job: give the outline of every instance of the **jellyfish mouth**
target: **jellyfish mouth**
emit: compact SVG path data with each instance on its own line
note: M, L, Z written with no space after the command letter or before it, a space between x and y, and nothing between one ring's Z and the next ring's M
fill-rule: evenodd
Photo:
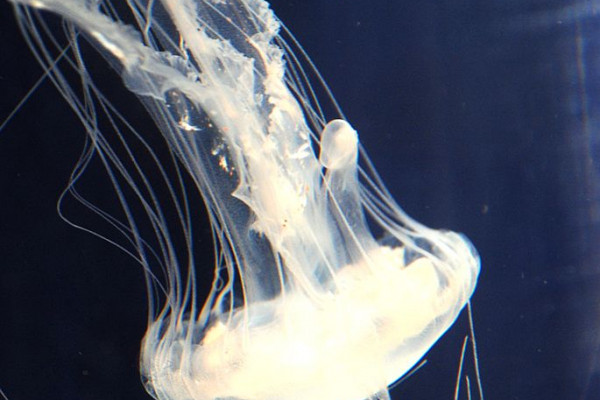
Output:
M382 246L370 253L365 262L343 266L336 278L337 291L326 293L317 300L298 292L286 292L276 298L240 309L228 320L216 320L206 329L202 341L189 349L190 363L178 360L178 368L150 368L158 375L150 376L154 385L168 392L186 387L195 398L277 399L299 399L356 400L366 398L386 387L409 370L455 319L445 321L444 316L450 313L459 293L444 284L433 261L423 256L404 266L404 249ZM172 352L168 358L172 360L186 353L185 337L163 350ZM174 376L186 381L184 386L170 385ZM152 363L165 357L155 352L156 360L147 360ZM378 266L375 272L369 267L373 262ZM448 325L440 330L440 324Z

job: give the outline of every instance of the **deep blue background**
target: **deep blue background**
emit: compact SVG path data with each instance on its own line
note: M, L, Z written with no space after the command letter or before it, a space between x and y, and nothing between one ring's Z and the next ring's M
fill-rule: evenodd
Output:
M596 14L598 2L518 1L299 1L279 0L272 6L315 61L393 194L410 215L431 226L467 233L482 255L482 272L473 303L484 391L487 399L600 399L600 208L599 183L600 18ZM58 218L54 207L83 142L83 131L55 89L46 81L0 136L0 386L12 399L147 399L139 381L137 367L139 340L145 328L145 296L141 269L116 249L68 226ZM461 340L467 330L464 315L428 356L427 366L391 392L394 399L452 399ZM8 4L2 1L0 11L0 121L42 74L16 30ZM144 119L143 108L132 110Z

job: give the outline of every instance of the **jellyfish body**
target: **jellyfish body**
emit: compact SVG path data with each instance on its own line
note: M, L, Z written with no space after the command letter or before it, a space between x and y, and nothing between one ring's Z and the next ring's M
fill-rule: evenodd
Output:
M127 2L138 28L123 24L109 6L82 0L12 0L24 30L47 64L51 64L29 17L35 9L47 9L62 16L101 52L121 76L127 88L140 98L162 133L164 141L203 198L210 217L216 246L213 288L200 304L196 286L198 266L192 256L193 241L185 211L179 211L179 228L185 233L187 254L177 254L169 244L171 224L164 221L160 206L133 181L118 157L103 140L88 105L73 101L72 92L57 78L57 85L81 118L99 154L109 160L140 199L161 245L157 251L165 262L165 305L152 314L141 350L141 370L148 391L157 399L354 400L383 395L388 385L407 372L453 323L475 289L479 268L478 255L464 235L430 229L409 218L392 199L364 154L361 165L358 135L348 122L337 118L327 123L311 101L312 90L303 86L303 72L279 32L281 25L263 0L131 0ZM147 249L134 220L128 220L129 232L144 265ZM93 89L82 60L77 57L85 88ZM374 227L383 234L378 241L371 232ZM72 35L71 47L77 48L77 35ZM130 200L120 197L126 210Z

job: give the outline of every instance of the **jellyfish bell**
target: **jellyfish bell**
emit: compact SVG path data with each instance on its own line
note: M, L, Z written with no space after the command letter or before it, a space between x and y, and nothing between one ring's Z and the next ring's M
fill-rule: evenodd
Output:
M387 386L406 373L453 323L475 289L479 268L478 254L464 235L430 229L409 218L393 200L359 145L359 135L344 118L326 121L306 80L306 73L280 33L281 25L264 0L127 1L137 27L122 23L111 4L77 0L12 0L24 32L39 58L53 75L54 82L81 119L97 153L103 160L127 215L126 225L105 217L128 234L148 275L151 316L140 354L141 372L147 389L156 399L351 400L387 396ZM150 176L129 152L126 164L98 128L96 107L111 116L119 115L90 79L77 43L81 36L89 40L120 74L126 87L144 103L180 169L170 178L157 160L158 176ZM57 13L79 30L69 37L76 71L81 74L86 101L78 101L57 68L35 23L36 7ZM188 192L177 190L181 172L188 175L192 188L201 194L210 218L215 244L214 280L209 294L203 299L196 286L202 267L195 259ZM149 246L133 215L123 184L132 190L150 222L164 271L153 271L148 258ZM167 184L178 221L167 221L152 188L154 178ZM173 224L185 239L183 251L172 244ZM153 306L158 299L152 284L162 288L165 303L155 312ZM121 146L129 150L126 135L114 126ZM142 132L129 132L144 144Z

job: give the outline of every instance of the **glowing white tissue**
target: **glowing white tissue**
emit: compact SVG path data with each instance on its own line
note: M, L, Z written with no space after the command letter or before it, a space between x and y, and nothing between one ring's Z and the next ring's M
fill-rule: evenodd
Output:
M73 51L78 51L81 37L91 42L120 74L127 88L139 97L156 123L180 171L187 175L184 185L177 174L168 175L157 160L159 174L147 175L134 158L121 159L125 153L111 150L128 142L127 133L116 131L119 142L113 146L96 124L97 112L116 113L90 80L82 57L73 57L88 95L84 103L60 78L54 81L83 121L97 153L106 164L128 219L119 231L127 233L148 276L151 305L164 300L152 315L141 349L141 371L148 391L158 400L354 400L386 396L387 386L407 372L453 323L475 289L479 268L479 257L467 238L453 232L431 230L408 217L390 196L364 154L359 154L359 136L347 120L327 120L317 106L302 67L279 32L281 25L264 0L131 0L127 2L137 26L126 26L105 2L81 0L12 0L25 30L34 26L22 4L58 13L82 32L71 37ZM196 285L206 267L195 259L188 189L201 193L211 220L215 246L214 280L210 294L198 293ZM152 184L163 178L176 218L167 222L163 207L155 198ZM129 212L135 199L153 232L139 232L139 213ZM46 48L39 36L30 35L42 56ZM162 270L151 264L152 255L159 259ZM172 244L172 237L183 238L184 243ZM160 244L148 250L148 242Z

